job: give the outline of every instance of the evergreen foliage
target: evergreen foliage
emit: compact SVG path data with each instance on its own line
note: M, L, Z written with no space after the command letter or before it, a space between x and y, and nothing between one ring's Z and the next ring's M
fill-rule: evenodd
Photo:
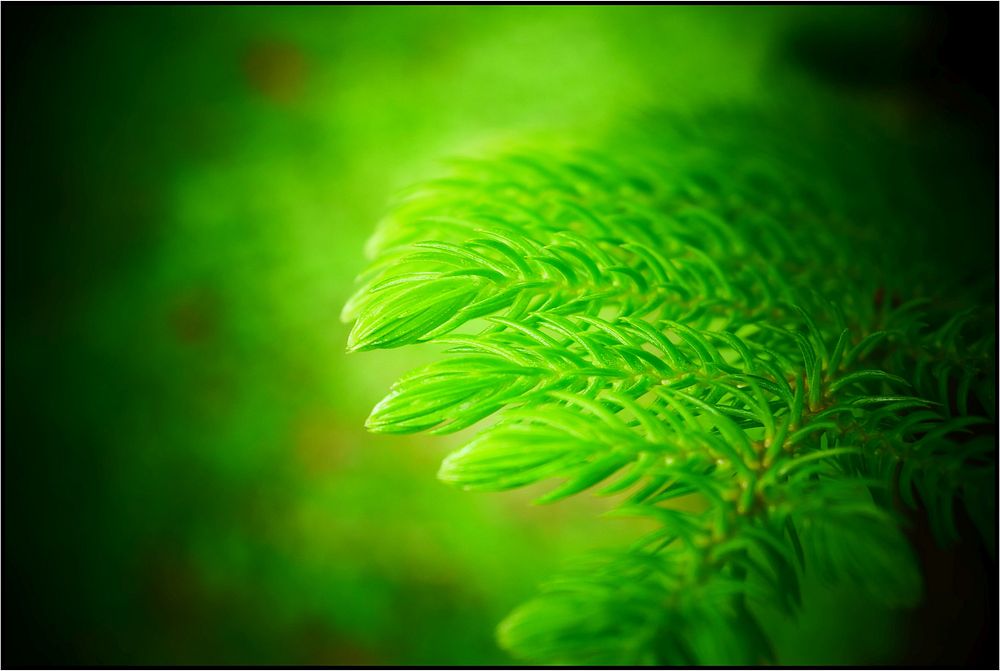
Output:
M941 542L955 538L955 508L964 504L978 521L992 501L995 472L995 316L982 300L983 288L953 282L953 269L932 253L933 238L913 234L937 210L905 148L845 115L831 122L806 114L722 111L686 121L653 115L584 149L535 148L457 164L449 176L410 188L371 240L372 261L343 316L355 321L348 348L365 351L434 341L449 346L445 357L402 377L367 420L370 430L391 433L457 431L492 418L475 438L444 461L439 477L469 490L503 490L556 479L541 502L548 503L589 490L618 497L617 514L650 517L658 529L618 552L583 559L543 587L540 596L516 610L499 626L500 641L515 657L536 662L582 664L755 664L775 661L753 606L777 606L792 615L801 605L799 581L804 570L861 589L890 604L914 604L920 597L920 573L905 535L907 508L924 508Z

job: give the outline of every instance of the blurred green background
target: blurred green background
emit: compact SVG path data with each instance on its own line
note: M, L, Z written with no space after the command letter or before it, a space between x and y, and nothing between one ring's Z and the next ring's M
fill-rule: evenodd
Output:
M703 106L760 100L789 78L820 79L866 101L880 118L898 118L914 88L904 56L930 22L913 8L619 7L382 7L32 6L4 5L3 225L3 587L8 616L2 637L6 664L511 664L493 642L494 625L567 557L634 536L627 523L597 519L601 503L584 497L552 507L529 506L533 492L480 496L452 490L434 479L439 460L459 439L368 436L363 419L396 377L428 356L408 349L347 356L339 311L364 263L363 244L397 188L440 171L440 160L522 135L599 129L649 105L693 113ZM770 625L784 663L863 663L891 659L899 645L900 616L811 584L815 604L797 626L775 619Z

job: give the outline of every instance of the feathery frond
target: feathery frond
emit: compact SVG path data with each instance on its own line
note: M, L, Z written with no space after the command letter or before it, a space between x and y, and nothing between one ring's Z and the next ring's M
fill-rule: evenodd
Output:
M919 599L920 581L893 496L914 507L921 501L942 541L953 537L956 501L982 501L995 468L995 337L981 307L950 314L922 296L891 307L878 294L918 286L902 258L883 263L887 244L906 236L906 212L892 214L860 163L880 150L794 142L766 116L754 135L725 117L707 131L655 119L631 142L620 138L615 150L523 152L459 164L451 176L411 188L371 241L373 260L343 315L354 322L348 349L367 350L434 341L448 346L443 358L403 376L369 416L369 429L389 433L460 431L495 415L495 421L443 462L440 479L468 489L502 490L555 480L540 502L549 503L590 490L619 499L617 514L649 516L659 528L629 549L574 566L501 624L500 640L514 655L538 662L583 664L748 664L775 661L752 610L754 602L798 610L802 571L850 583L891 604ZM676 507L678 497L695 497L705 504L701 513Z

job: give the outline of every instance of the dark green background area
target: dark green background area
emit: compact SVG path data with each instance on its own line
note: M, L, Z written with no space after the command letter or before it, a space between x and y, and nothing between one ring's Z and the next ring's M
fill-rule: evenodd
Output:
M625 523L596 519L602 502L583 499L548 508L530 507L531 492L480 496L454 491L434 479L438 462L457 439L385 438L364 433L364 418L395 377L427 356L404 350L347 356L339 312L363 263L362 246L396 189L440 170L439 158L475 152L514 137L600 128L649 105L692 114L709 104L744 104L772 96L787 79L805 78L853 98L880 119L955 117L966 131L991 118L975 74L953 66L976 58L935 33L941 16L904 8L620 7L78 7L5 3L3 22L3 523L4 662L9 666L140 664L510 664L493 640L493 625L567 557L634 536ZM888 613L841 592L810 584L815 604L798 625L774 619L770 625L785 663L865 663L892 659L904 639L902 614ZM995 157L972 141L968 161L995 166Z

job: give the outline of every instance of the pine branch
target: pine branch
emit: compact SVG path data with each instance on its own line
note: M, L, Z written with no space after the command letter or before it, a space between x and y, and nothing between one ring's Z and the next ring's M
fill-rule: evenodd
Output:
M348 349L366 350L433 341L449 345L444 358L405 375L370 415L368 428L391 433L458 431L497 414L497 420L442 464L440 478L467 489L502 490L554 479L562 481L539 500L546 504L596 488L600 495L621 497L616 514L650 516L659 528L630 548L568 571L500 626L500 641L518 657L554 664L745 664L775 661L752 611L756 603L797 611L802 570L850 583L889 603L912 603L919 595L919 577L892 497L914 506L918 494L942 540L954 536L954 501L980 500L995 458L991 442L966 435L996 436L991 401L994 339L974 308L951 315L918 300L893 307L877 297L910 281L905 259L883 264L884 248L864 223L888 215L863 174L852 179L841 147L790 145L784 128L720 123L716 136L657 119L633 142L618 138L618 151L532 152L462 163L453 176L410 189L369 245L375 257L343 315L355 321ZM889 241L906 237L905 212L876 228ZM703 501L701 513L678 508L680 496Z

